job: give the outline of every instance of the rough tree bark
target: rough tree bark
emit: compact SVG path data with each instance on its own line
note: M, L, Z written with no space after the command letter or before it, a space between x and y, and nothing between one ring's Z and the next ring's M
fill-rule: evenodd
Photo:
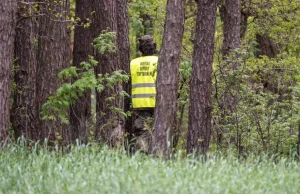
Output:
M241 2L241 39L242 41L245 36L247 31L248 25L248 19L251 14L247 6L247 4L246 0L240 0Z
M172 149L172 128L175 120L177 108L177 101L178 79L181 48L183 36L184 29L185 11L185 0L168 0L167 5L167 13L165 23L165 30L163 40L162 47L159 58L158 66L157 91L155 114L154 125L154 138L152 144L152 150L157 154L161 154L166 157L171 153Z
M189 120L188 127L187 148L187 152L191 153L195 152L200 154L208 152L211 134L211 111L212 107L211 100L212 68L214 49L214 37L216 18L216 13L217 5L216 0L198 0L198 9L196 23L196 34L194 48L192 74L190 86L190 99Z
M147 13L147 11L142 8L141 9L140 18L142 22L143 30L136 33L136 53L139 53L139 43L138 39L144 35L149 35L153 36L154 34L154 22L152 16Z
M229 54L229 52L240 47L241 37L241 4L240 0L225 0L225 4L223 4L220 10L221 20L222 18L223 24L224 22L223 29L224 39L222 47L222 52L223 56L225 56Z
M258 43L258 47L259 51L257 53L257 57L262 56L262 55L266 56L270 58L275 58L280 52L280 47L266 34L262 34L264 35L257 34L256 37L256 39Z
M5 141L9 136L10 100L10 94L11 72L13 64L13 55L15 32L15 25L16 19L15 17L17 2L16 0L1 0L0 3L0 116L0 142Z
M69 0L61 0L57 1L51 0L52 1L44 0L45 4L41 4L40 11L43 16L40 17L39 22L38 56L37 79L37 92L38 110L41 111L42 106L50 95L54 95L56 91L60 86L61 82L58 78L58 73L64 68L68 67L70 62L70 32L68 29L68 23L66 20L69 15L69 11L70 7ZM61 137L64 143L70 143L70 132L67 126L58 121L40 120L38 125L40 138L43 142L44 138L48 138L50 142L57 140Z
M84 24L88 22L87 18L91 19L92 7L92 3L85 0L76 0L76 8L75 13L77 18L78 16L81 20L81 23L75 27L74 41L73 60L73 65L80 68L80 63L84 61L88 61L90 55L92 55L92 46L91 44L93 40L92 35L91 28L84 28ZM87 91L84 96L80 97L75 104L71 106L70 111L70 125L73 136L72 139L73 141L78 139L83 143L87 143L90 129L92 121L91 120L91 91Z
M15 70L14 79L16 86L14 94L14 99L11 116L14 133L16 139L21 136L33 140L38 140L36 123L37 115L36 92L36 66L37 68L36 58L35 41L37 37L37 27L35 24L35 20L30 13L34 13L33 9L31 5L25 4L18 2L18 9L17 16L18 22L16 27L15 50ZM32 0L25 0L26 3L32 2Z
M220 103L221 117L220 124L224 126L230 123L235 126L236 122L234 118L233 121L227 121L226 117L231 118L232 114L236 111L236 107L238 103L238 97L236 93L231 91L238 91L238 83L228 83L229 72L233 69L235 69L238 67L238 63L236 61L238 55L232 56L232 60L228 59L229 54L236 49L240 48L241 40L241 34L242 30L241 29L242 25L241 18L241 0L225 0L222 5L220 9L221 20L223 21L223 29L224 39L222 47L222 55L224 59L224 66L220 67L221 74L225 84L225 88L224 91L218 100L222 103ZM221 145L223 137L223 133L226 133L226 130L223 129L218 132L218 145ZM237 129L237 135L236 140L238 146L239 144L239 133Z
M122 70L127 74L131 73L130 72L130 51L129 30L129 25L128 10L127 3L128 5L128 0L117 0L117 35L118 53L120 68ZM131 99L127 97L127 98L124 99L124 110L125 112L130 111L130 107ZM130 118L129 118L127 119L126 120L125 127L125 131L130 133L130 131L132 127L132 123ZM123 86L123 90L129 94L131 93L131 86L130 82L128 83L124 83Z
M142 18L142 22L144 29L143 35L153 35L154 33L154 29L153 31L154 25L154 23L152 18L149 14L145 13L140 16Z
M112 110L114 107L118 108L123 109L123 100L117 97L113 101L109 102L106 99L122 91L122 84L118 84L112 89L107 88L102 92L100 93L96 91L96 102L97 100L96 109L97 115L96 134L96 138L100 138L103 143L109 143L114 129L120 129L119 132L123 131L124 127L123 126L125 122L121 118L118 113L113 113ZM92 29L94 33L94 37L96 37L100 34L102 30L112 31L117 33L117 13L116 11L117 7L116 5L117 1L113 0L99 1L95 0L93 5L95 9L94 21ZM97 53L93 53L97 56L96 58L99 62L95 70L96 75L100 74L104 75L107 74L111 74L112 72L120 69L119 59L117 54L107 53L103 55Z
M300 158L300 122L298 122L298 136L297 149L297 153L299 160Z

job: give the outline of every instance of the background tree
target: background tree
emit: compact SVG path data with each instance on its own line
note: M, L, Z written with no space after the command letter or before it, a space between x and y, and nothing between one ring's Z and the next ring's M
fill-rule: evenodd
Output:
M222 4L220 10L220 16L223 23L223 33L224 39L223 41L221 54L224 61L219 65L219 69L222 83L224 83L225 87L222 93L218 99L217 98L222 114L220 120L220 125L229 125L235 123L235 121L229 121L233 119L232 115L235 111L237 105L238 95L238 90L239 82L235 81L231 82L230 76L232 76L231 71L237 69L238 65L238 56L237 52L241 45L241 4L240 0L225 0ZM223 137L223 133L228 132L222 128L218 132L218 145L222 145L221 144ZM237 134L236 140L239 139Z
M110 137L114 129L123 128L119 130L123 131L125 122L116 111L117 110L123 110L124 104L123 100L118 97L118 95L122 90L122 86L123 85L119 84L113 88L100 92L96 91L96 110L97 114L96 133L96 137L101 139L104 142L109 142ZM117 0L99 1L95 0L93 5L95 12L92 29L93 33L93 37L97 37L103 30L106 30L117 33L117 29L118 25L117 20ZM120 69L119 58L116 53L103 53L103 55L98 54L96 50L94 53L96 58L99 62L95 70L96 75L100 75L110 74L115 71ZM115 43L116 45L117 41Z
M156 106L155 110L154 127L154 136L152 150L159 153L161 151L164 156L166 156L171 153L172 149L172 129L175 120L177 107L177 101L178 79L180 58L181 50L181 46L183 35L184 28L185 10L185 0L168 0L167 5L167 14L165 22L165 29L162 46L159 58L158 66L157 89Z
M10 94L11 80L10 80L13 63L13 53L15 33L15 27L16 19L15 17L17 2L16 0L2 0L0 3L0 46L1 50L0 55L0 116L1 114L0 121L0 143L8 138L9 138L10 108Z
M198 153L206 153L209 148L211 133L211 112L212 108L211 99L212 89L211 91L212 79L212 68L214 49L214 36L216 19L217 1L213 0L209 1L205 0L197 0L198 8L196 23L196 29L195 33L193 62L191 82L190 83L190 98L189 121L188 125L187 148L188 153L195 151Z
M220 11L220 15L223 22L223 29L224 39L222 47L222 53L225 57L230 51L240 48L241 38L241 4L240 0L225 0L225 1L222 5Z
M81 63L89 60L89 55L92 55L92 46L91 44L93 40L92 33L90 27L90 20L92 16L92 7L93 9L92 3L84 0L76 0L76 4L75 17L78 21L78 23L75 27L74 40L73 61L73 65L79 68ZM76 104L71 105L70 112L70 125L73 136L72 138L74 141L77 137L83 143L87 143L88 139L89 131L91 128L91 122L92 117L91 110L91 91L87 91L84 95L78 99Z
M54 95L54 93L59 87L61 82L58 78L57 74L64 68L68 67L70 64L70 32L68 28L68 20L70 8L69 0L64 0L54 1L50 1L43 1L44 3L40 5L39 31L38 46L37 84L37 89L38 111L40 112L43 104L44 104L49 96ZM38 126L40 139L48 138L50 142L63 138L63 142L70 142L71 135L67 125L63 126L60 121L42 120L40 118Z
M33 7L32 0L26 0L26 1L18 3L17 21L18 21L16 28L15 49L15 59L14 81L15 85L13 97L14 97L12 111L11 116L14 133L15 137L17 138L23 135L26 138L33 140L38 140L38 130L36 124L37 114L36 91L36 72L37 66L36 55L37 51L35 46L37 38L37 29L36 20L33 15L37 13L36 12Z
M130 50L129 31L129 27L128 6L128 0L117 0L117 35L118 55L119 59L120 69L124 71L124 73L129 74L130 72ZM130 108L131 100L129 97L125 97L124 102L124 112L126 112L130 111ZM129 94L131 93L131 86L130 82L123 84L123 90ZM127 132L130 132L131 128L131 120L129 117L127 120L126 118L125 128Z

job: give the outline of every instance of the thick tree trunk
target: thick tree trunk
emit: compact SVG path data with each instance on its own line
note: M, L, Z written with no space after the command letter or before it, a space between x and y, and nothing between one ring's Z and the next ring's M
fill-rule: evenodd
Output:
M227 56L229 52L240 47L241 33L241 4L240 0L225 0L225 4L223 4L220 10L221 14L221 18L223 22L224 23L223 28L224 39L222 47L222 52L223 56Z
M35 19L28 13L34 13L31 6L26 5L22 3L18 3L18 21L16 29L15 50L15 64L16 68L14 79L16 86L14 94L14 101L11 116L14 132L15 137L16 139L21 136L33 140L38 140L36 123L37 115L36 90L36 56L35 41L37 37L37 27L35 24ZM32 0L27 0L24 2L28 3L32 2Z
M42 106L50 95L54 95L56 91L60 86L61 82L58 78L57 74L63 69L69 66L70 60L70 33L67 27L69 23L66 20L70 10L69 0L62 0L56 1L52 0L43 2L46 4L42 4L40 12L45 15L40 17L39 24L39 39L38 41L39 45L38 52L37 83L37 92L38 110L41 111ZM67 126L58 121L40 120L38 126L40 134L39 135L41 140L48 138L50 142L57 140L61 137L64 143L70 143L70 132Z
M162 47L159 58L158 67L157 89L156 106L155 110L154 131L154 138L152 144L152 150L157 154L162 154L164 157L171 153L172 149L172 129L175 120L177 108L177 100L178 80L180 57L184 28L185 12L185 0L168 0L167 5L167 14L165 24L165 30L164 34Z
M127 74L131 73L130 72L130 49L129 32L129 28L128 7L127 6L128 0L117 0L117 35L118 53L120 68L122 70ZM124 99L124 110L125 112L130 111L130 107L131 99L127 97L127 98ZM131 133L132 123L130 118L128 118L127 120L126 118L125 128L126 132ZM129 83L124 83L123 86L123 90L129 94L131 93L131 84Z
M214 38L216 18L216 11L217 7L216 0L198 0L198 10L196 24L196 34L194 48L192 74L190 86L190 100L189 121L188 126L187 149L187 153L206 153L209 148L211 133L211 111L212 107L211 100L212 68L214 49Z
M80 17L82 24L75 27L74 43L73 58L73 65L79 68L81 67L80 64L81 62L88 61L90 55L92 55L92 40L93 42L91 28L84 28L83 24L88 23L87 19L91 17L92 8L92 4L85 0L76 0L76 17ZM92 124L91 113L91 91L87 91L84 95L78 99L76 104L72 105L70 109L70 124L71 130L73 134L72 140L79 139L83 143L87 143L90 129Z
M16 20L15 17L17 2L16 0L1 0L0 3L0 142L5 141L9 136L10 100L10 92L11 74L13 63L13 55L15 32L15 24Z
M114 129L118 128L125 123L120 117L118 113L113 113L112 109L117 108L123 109L123 100L122 100L116 96L114 100L110 102L105 99L114 96L122 90L122 84L118 84L112 89L107 88L102 93L97 92L96 99L97 103L96 106L97 116L96 133L96 137L101 139L102 142L109 143ZM94 37L96 37L100 34L102 30L112 31L117 33L117 11L116 0L112 0L100 1L95 0L94 4L95 12L95 16L93 26ZM100 74L104 75L106 74L110 74L115 71L120 69L118 54L106 53L102 55L95 53L99 62L95 70L96 75Z

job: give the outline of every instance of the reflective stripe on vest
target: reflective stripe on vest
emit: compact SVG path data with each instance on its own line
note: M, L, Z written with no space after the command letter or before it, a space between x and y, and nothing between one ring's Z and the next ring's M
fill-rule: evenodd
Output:
M156 94L135 94L131 96L133 97L131 98L155 98Z
M133 108L153 108L155 107L156 85L155 87L156 73L156 69L158 58L157 56L148 56L144 57L140 57L135 59L131 61L130 67L132 83L132 104Z
M154 83L143 83L141 84L133 84L132 87L133 88L149 87L156 87Z

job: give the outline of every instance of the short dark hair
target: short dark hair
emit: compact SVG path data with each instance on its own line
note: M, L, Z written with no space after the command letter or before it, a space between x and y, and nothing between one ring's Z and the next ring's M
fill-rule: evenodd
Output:
M147 56L157 54L156 45L156 43L154 41L152 36L148 35L146 35L142 36L139 40L139 50L141 51L143 56Z

